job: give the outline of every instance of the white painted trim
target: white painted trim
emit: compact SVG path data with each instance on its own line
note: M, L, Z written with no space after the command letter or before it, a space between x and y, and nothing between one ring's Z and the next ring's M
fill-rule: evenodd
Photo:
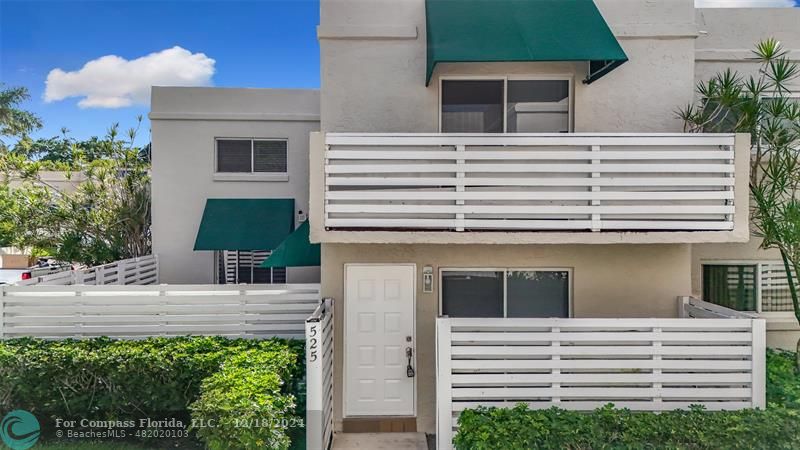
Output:
M343 309L346 310L348 301L347 282L348 267L400 266L413 268L412 286L411 290L413 298L412 315L412 332L413 354L412 361L416 374L412 381L413 385L413 411L412 416L417 418L418 398L418 387L419 369L417 357L419 348L416 331L417 289L417 267L416 263L345 263L343 269ZM342 386L342 403L341 412L343 418L362 417L365 416L350 416L346 414L346 408L345 404L347 399L346 387L347 383L343 381ZM346 353L347 349L346 345L343 345L342 356L342 366L343 380L347 380L347 358ZM347 322L347 314L343 314L343 343L347 339L346 335L349 328Z
M318 25L316 30L318 40L328 39L333 40L416 40L418 37L418 29L416 25Z
M151 120L196 120L219 121L279 121L294 122L298 121L303 122L320 122L320 114L290 113L200 113L178 112L150 112L147 117Z
M764 319L755 319L752 323L752 356L751 360L752 364L752 391L753 407L762 409L766 408L766 325Z
M445 449L452 446L452 429L450 425L452 420L452 412L449 408L440 407L440 405L452 405L452 369L451 365L452 359L450 338L451 334L450 320L435 320L435 334L436 351L435 355L436 397L436 449Z

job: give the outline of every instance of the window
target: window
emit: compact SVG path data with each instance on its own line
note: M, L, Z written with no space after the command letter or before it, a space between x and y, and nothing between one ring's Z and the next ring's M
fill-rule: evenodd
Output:
M570 283L570 274L568 270L551 270L539 269L535 270L513 269L496 270L466 269L448 269L441 272L441 314L451 317L492 317L496 318L569 317Z
M743 311L753 311L761 313L793 314L793 304L784 265L781 260L760 260L758 261L711 261L702 264L702 286L703 300L736 310Z
M442 79L441 84L441 114L440 127L442 132L469 133L565 133L570 131L570 79L543 79L539 80L521 79L490 79L482 80Z
M756 301L757 291L756 287L757 279L757 265L703 265L703 300L739 311L757 311Z
M262 268L258 266L272 253L268 251L225 251L217 251L217 284L282 284L286 283L286 267L266 268Z
M216 173L252 174L285 174L287 170L287 140L247 139L216 139Z

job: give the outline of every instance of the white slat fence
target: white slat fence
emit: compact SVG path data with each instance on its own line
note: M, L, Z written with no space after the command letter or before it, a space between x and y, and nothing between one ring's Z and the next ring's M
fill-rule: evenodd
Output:
M437 357L437 449L451 449L458 416L462 410L479 406L511 407L518 403L526 403L532 408L558 407L577 410L591 410L609 403L635 410L657 411L686 408L695 403L712 410L765 407L766 362L765 357L765 324L763 319L497 319L438 318L436 323Z
M325 226L331 229L418 229L452 231L498 230L553 230L616 231L620 230L703 231L732 230L734 224L735 136L723 134L481 134L408 134L328 133L326 137L325 168Z
M306 407L306 449L330 450L333 439L333 365L334 361L333 322L333 299L324 299L322 303L306 321L306 383L307 388Z
M679 297L679 309L680 317L687 318L709 318L728 319L732 318L749 319L755 319L759 318L758 314L739 311L735 310L698 299L693 297Z
M142 338L150 336L215 335L220 336L254 338L278 337L305 339L305 321L319 306L319 284L292 284L287 285L221 285L77 286L14 286L0 287L0 338L25 337L58 338L76 338L102 336L121 338Z
M140 257L122 260L107 264L88 268L54 273L17 282L16 286L49 285L149 285L158 284L158 259L156 255L149 255Z

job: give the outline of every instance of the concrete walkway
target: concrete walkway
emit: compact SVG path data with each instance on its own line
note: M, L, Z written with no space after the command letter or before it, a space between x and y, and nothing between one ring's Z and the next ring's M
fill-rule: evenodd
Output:
M425 433L337 433L334 439L333 450L428 450Z

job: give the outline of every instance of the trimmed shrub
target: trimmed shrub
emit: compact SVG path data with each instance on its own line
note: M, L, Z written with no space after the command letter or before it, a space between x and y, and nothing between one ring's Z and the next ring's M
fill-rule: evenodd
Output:
M463 411L459 419L459 429L454 439L456 448L462 450L490 450L499 449L512 450L535 449L599 449L603 448L628 449L800 449L800 415L797 411L781 408L766 410L748 410L725 412L711 412L698 408L658 413L640 412L614 408L610 405L588 413L558 409L531 410L525 405L521 404L511 409L493 408L481 408Z
M256 399L257 409L243 409L242 413L260 414L271 419L294 417L295 413L304 414L304 345L303 341L229 339L221 337L181 337L177 338L150 338L136 341L100 339L48 341L37 339L15 339L0 342L0 406L1 410L24 409L32 412L42 422L44 430L53 429L47 425L56 419L127 420L177 418L188 426L193 418L188 407L195 402L202 404L201 394L206 397L206 404L219 390L227 390L229 406L237 406L232 397Z
M211 450L234 448L241 449L288 449L290 442L287 432L290 425L298 425L297 419L290 417L295 408L295 397L282 391L283 378L296 357L287 349L279 349L270 352L256 351L247 351L233 357L223 364L222 369L203 381L201 397L190 407L195 423L208 425L195 430Z
M462 412L459 418L459 429L453 441L458 450L590 449L800 449L800 377L794 370L795 353L769 350L767 356L767 386L768 406L767 410L707 411L700 407L683 410L654 413L615 409L612 404L591 412L566 411L562 409L530 410L524 403L510 409L492 408L479 408Z
M800 410L800 375L798 375L796 367L796 353L787 351L767 349L767 399L769 407L775 407L780 406Z

